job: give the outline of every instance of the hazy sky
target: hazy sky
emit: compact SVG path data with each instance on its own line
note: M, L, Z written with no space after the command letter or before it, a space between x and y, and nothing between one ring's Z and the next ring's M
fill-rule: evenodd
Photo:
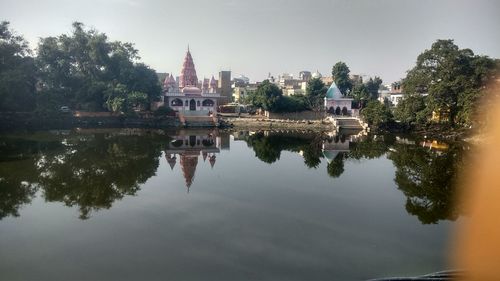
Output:
M346 62L353 73L368 75L379 75L388 83L405 76L405 72L415 63L416 56L438 39L452 38L462 48L471 48L475 53L500 58L500 0L281 0L149 0L87 0L83 1L65 0L0 0L0 20L11 21L11 27L24 36L35 47L39 37L53 36L70 32L72 21L80 21L107 34L110 39L133 42L139 51L143 61L158 71L179 73L187 45L190 45L199 77L208 76L224 69L232 69L233 75L244 74L254 81L264 79L270 71L274 75L285 72L296 74L302 70L319 71L324 74L329 74L334 63L341 60Z

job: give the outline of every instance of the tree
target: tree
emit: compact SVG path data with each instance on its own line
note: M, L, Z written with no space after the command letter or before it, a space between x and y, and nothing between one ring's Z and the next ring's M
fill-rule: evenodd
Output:
M407 95L399 102L394 111L394 115L395 119L400 121L407 126L411 126L417 124L425 124L430 117L431 113L428 109L426 102L426 97L416 94L411 95Z
M124 43L116 41L110 42L105 34L92 29L86 30L82 23L74 22L72 34L55 37L41 38L38 48L37 64L40 69L41 88L40 95L40 104L47 110L56 109L55 105L65 104L77 109L92 110L109 110L111 101L116 105L120 99L126 100L130 93L139 92L146 95L146 99L135 100L142 108L149 109L150 102L157 100L161 92L161 88L155 71L143 64L135 62L139 59L137 50L129 43ZM119 95L115 89L117 86L122 87Z
M351 93L350 91L350 96L355 100L353 101L358 102L362 104L363 105L367 104L366 103L370 98L370 94L367 89L367 87L363 84L356 84L352 89Z
M353 84L349 76L350 70L347 65L343 62L338 62L333 66L332 70L332 74L334 81L339 89L343 95L347 95L352 90Z
M389 109L383 104L377 101L370 101L365 108L361 110L361 115L365 120L368 124L375 126L379 126L383 124L388 123L391 119L392 121L392 114Z
M306 95L307 101L309 108L315 111L319 111L323 109L324 105L324 99L326 96L327 88L326 88L324 83L318 78L314 78L310 80L309 80L307 84L306 91Z
M258 86L256 91L254 95L250 99L253 103L254 106L259 107L272 112L276 111L279 107L279 101L283 94L281 89L267 80L265 80Z
M375 78L370 78L365 84L367 92L368 91L370 100L371 99L374 100L378 98L378 92L383 82L381 78L377 76L373 77Z
M469 49L461 49L451 40L437 40L430 48L418 56L416 66L411 69L403 81L403 88L406 94L419 94L428 93L429 97L428 106L430 111L434 111L441 116L448 115L449 121L452 125L459 124L465 125L469 124L475 107L483 92L482 90L488 81L494 78L497 71L495 61L485 56L477 56Z
M22 36L17 35L9 29L9 22L4 21L0 23L0 111L32 111L35 107L35 95L36 69L33 58L27 42Z

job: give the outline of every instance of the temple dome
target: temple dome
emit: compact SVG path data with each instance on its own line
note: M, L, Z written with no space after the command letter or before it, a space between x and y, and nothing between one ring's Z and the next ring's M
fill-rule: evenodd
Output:
M199 88L191 86L190 86L182 88L182 92L185 94L192 95L201 95L202 90Z
M326 99L345 99L341 92L337 86L335 82L333 82L328 90L326 95Z
M312 78L318 79L316 78L322 78L322 74L318 71L317 71L312 74Z
M164 87L166 88L170 87L174 87L176 84L175 78L174 78L172 74L169 75L168 74L164 81Z
M214 77L213 74L210 80L210 87L215 87L216 89L217 85L217 82Z

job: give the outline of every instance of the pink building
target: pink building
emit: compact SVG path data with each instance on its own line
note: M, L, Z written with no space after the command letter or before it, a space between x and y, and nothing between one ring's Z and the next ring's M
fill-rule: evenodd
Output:
M209 115L217 112L218 99L220 98L220 94L217 91L217 80L212 76L211 80L205 79L199 82L192 56L188 47L179 78L178 82L171 73L169 74L164 81L163 86L163 100L164 104L186 116L198 116Z

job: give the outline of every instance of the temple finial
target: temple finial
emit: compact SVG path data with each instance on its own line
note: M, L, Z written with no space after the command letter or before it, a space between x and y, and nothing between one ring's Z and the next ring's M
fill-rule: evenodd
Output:
M187 50L188 48L188 52L190 52L190 48L188 43Z

